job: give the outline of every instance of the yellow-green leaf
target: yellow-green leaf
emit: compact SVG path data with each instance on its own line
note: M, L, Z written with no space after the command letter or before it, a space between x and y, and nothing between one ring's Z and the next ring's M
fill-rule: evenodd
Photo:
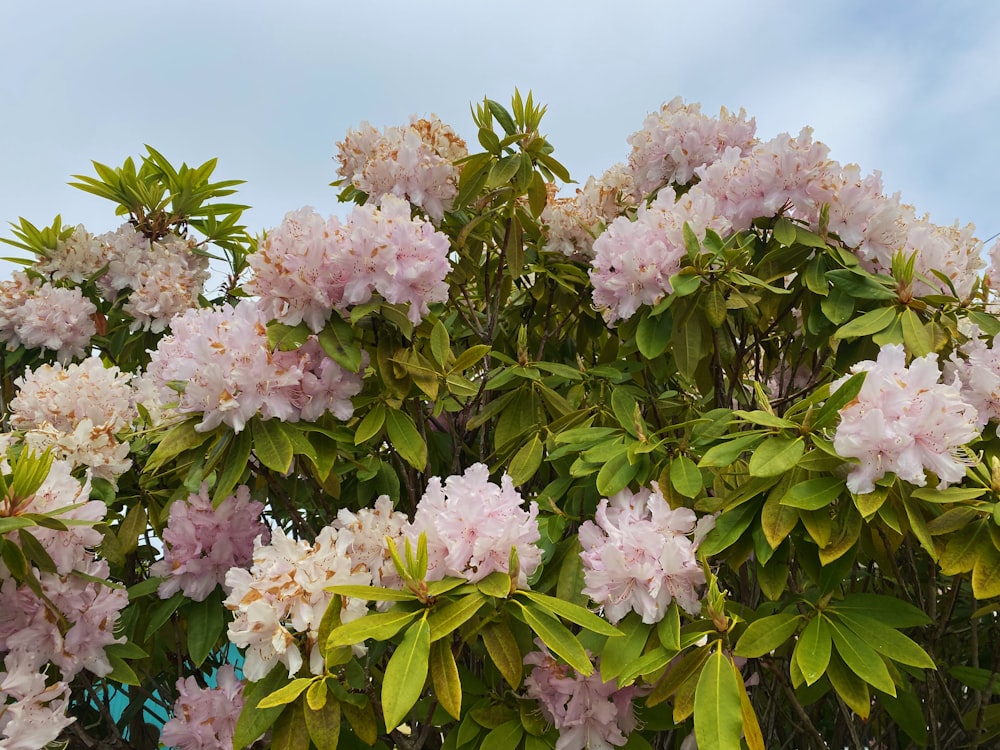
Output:
M399 456L417 470L423 470L427 463L427 447L412 418L407 413L391 408L386 415L386 426L389 439Z
M308 705L304 706L305 722L309 737L318 750L336 750L339 742L341 723L341 703L333 698L326 701L320 709L313 709Z
M455 719L459 719L461 715L462 693L462 686L454 657L449 640L441 639L431 644L430 653L430 669L434 691L441 706Z
M401 643L391 656L385 670L381 693L383 714L387 731L392 731L402 722L421 694L428 672L430 648L430 628L425 618L420 618L408 628Z
M733 666L720 647L709 658L699 676L694 697L694 727L699 750L734 750L740 747L742 728L740 692Z
M515 690L519 688L522 676L522 668L523 658L515 637L506 622L497 620L487 623L480 632L490 658L508 684Z

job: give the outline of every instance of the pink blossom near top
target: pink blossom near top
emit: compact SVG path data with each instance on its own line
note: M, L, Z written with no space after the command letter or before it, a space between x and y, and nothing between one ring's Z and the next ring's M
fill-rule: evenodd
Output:
M450 270L448 238L423 219L412 218L409 204L401 198L387 194L378 205L357 206L342 224L335 216L325 220L309 208L287 214L282 224L267 234L248 261L255 274L246 287L251 293L259 296L261 309L267 317L289 325L305 322L314 333L322 330L334 310L344 313L354 306L368 302L376 293L389 303L408 304L408 318L416 325L429 311L429 304L445 301L449 292L445 277Z
M26 445L38 453L50 448L54 456L91 469L92 475L112 482L131 467L128 441L124 438L138 416L130 375L122 372L115 366L106 367L101 358L93 356L64 367L59 364L41 366L17 379L18 394L11 402L11 427L24 431Z
M630 611L638 613L646 624L658 623L664 616L670 603L675 600L688 614L697 615L702 606L697 589L705 583L704 572L695 555L699 542L714 525L714 516L698 517L688 508L672 509L656 485L634 493L627 489L599 502L594 521L585 521L579 529L585 586L582 592L603 608L604 616L615 625Z
M172 716L164 725L160 739L162 744L180 750L219 750L231 748L237 720L244 704L243 692L244 683L236 677L234 667L228 664L221 667L216 674L216 688L202 688L195 677L180 678L176 684L179 695L173 706Z
M569 257L584 260L592 260L594 239L603 232L607 224L622 215L626 207L634 206L632 173L621 163L610 168L598 179L589 177L583 188L578 188L574 196L567 198L550 197L540 217L547 229L545 249L561 253Z
M602 681L599 668L586 678L570 667L557 661L540 641L535 641L541 650L528 653L524 658L524 664L534 667L525 679L525 692L528 697L538 701L544 718L560 732L555 750L609 750L626 744L628 736L638 725L633 708L633 700L639 691L639 687L631 686L619 689L616 680Z
M936 353L913 359L908 367L902 345L889 344L882 347L875 361L865 360L851 368L852 373L866 372L865 381L857 397L840 411L841 419L834 437L834 448L841 456L858 459L859 463L850 469L847 479L848 490L859 494L873 492L876 481L891 472L903 480L919 486L926 485L926 472L931 471L937 476L939 489L958 482L966 475L967 460L958 449L979 435L977 408L963 398L960 382L942 383ZM834 384L837 388L846 377Z
M381 134L367 122L362 124L359 130L349 130L344 140L338 144L338 174L368 196L370 202L379 203L387 194L399 197L420 208L435 221L440 221L457 193L459 171L454 162L468 155L465 144L449 126L432 116L430 120L412 118L410 126L388 127Z
M247 568L251 565L255 538L259 537L266 542L270 537L270 529L259 519L264 507L262 503L250 500L249 487L241 485L214 508L206 483L202 485L199 492L190 494L186 501L178 500L171 504L166 528L163 532L164 557L151 566L150 575L166 577L157 590L160 598L167 599L179 590L187 597L195 601L204 601L217 586L225 583L226 575L231 567Z
M629 162L639 199L669 184L683 185L690 182L697 168L714 162L729 147L745 155L755 142L754 136L756 125L753 119L747 120L745 110L733 115L722 107L718 119L701 114L700 104L685 104L679 96L662 106L659 112L648 115L642 129L629 137L628 142L632 147Z
M593 301L609 324L631 317L642 305L655 305L672 291L671 277L679 271L687 252L684 240L683 226L686 222L700 240L709 228L724 236L731 230L728 220L719 215L714 198L696 186L678 198L671 187L660 189L652 205L640 205L635 222L623 217L615 219L593 243L594 256L589 274L593 287Z
M449 476L443 483L436 476L430 479L426 490L418 505L412 522L405 532L415 549L420 533L426 534L428 554L427 580L438 580L446 576L464 577L475 583L495 571L508 573L511 548L516 548L520 566L517 577L517 584L523 588L541 561L541 552L536 543L541 538L537 522L538 505L533 500L526 511L522 508L523 500L507 473L502 476L500 486L489 481L489 468L477 462L460 475Z

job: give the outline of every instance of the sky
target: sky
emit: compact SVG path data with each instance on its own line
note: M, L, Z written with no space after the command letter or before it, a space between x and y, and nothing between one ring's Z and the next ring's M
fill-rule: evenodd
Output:
M243 219L253 233L277 226L286 212L308 205L325 214L336 212L336 142L364 120L380 128L434 113L476 145L469 107L486 96L508 104L515 87L549 106L541 129L578 182L628 157L627 136L641 128L645 116L678 95L709 113L746 108L762 140L809 125L837 160L882 172L885 187L940 224L975 223L982 241L1000 232L1000 59L1000 3L927 0L838 1L730 0L608 2L604 0L431 0L340 3L335 0L175 0L169 3L104 0L0 1L0 236L11 237L8 225L23 216L40 227L60 213L65 224L83 224L94 234L118 227L112 204L67 186L73 174L92 175L91 159L114 167L152 145L175 163L194 165L218 156L215 178L247 180L235 198L252 206Z

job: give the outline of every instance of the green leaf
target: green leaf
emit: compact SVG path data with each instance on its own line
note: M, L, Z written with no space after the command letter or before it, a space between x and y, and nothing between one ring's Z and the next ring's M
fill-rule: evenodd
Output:
M200 432L195 429L198 420L193 418L172 428L167 432L145 464L144 471L148 473L153 473L162 466L185 451L202 445L212 436L212 432Z
M248 682L244 690L244 704L236 724L233 741L233 750L241 750L254 742L268 730L282 713L283 707L263 709L258 706L262 699L274 692L287 681L287 671L280 669L273 669L259 681Z
M693 498L697 497L703 489L704 483L701 473L694 462L685 455L678 455L670 462L669 475L671 483L675 490L684 497Z
M433 326L430 337L430 344L432 355L439 366L443 369L446 365L448 356L450 353L450 338L447 329L439 319Z
M331 319L317 337L321 346L328 356L347 370L356 373L360 371L362 360L362 352L354 343L354 330L340 315L335 313Z
M360 706L356 706L351 703L341 703L342 715L347 718L351 727L360 740L370 746L374 745L378 737L378 728L372 704L366 698L364 703Z
M927 355L934 350L932 337L920 320L918 315L909 307L902 312L902 320L903 340L907 350L914 356L919 357Z
M830 682L834 689L848 707L862 718L867 719L871 706L868 685L847 666L840 657L834 654L831 658L827 673Z
M777 437L768 438L758 446L752 455L749 464L749 474L754 477L773 477L782 475L790 470L796 465L803 455L805 446L804 438L800 437L793 438Z
M210 595L202 602L193 602L188 609L188 629L187 638L189 655L195 666L200 666L212 651L225 629L225 610L222 605L221 589L217 586Z
M748 658L758 658L767 654L782 646L797 630L802 616L791 613L780 613L761 618L751 623L744 632L737 643L733 653L738 656Z
M483 593L494 598L507 598L511 591L511 576L501 571L495 571L476 583L476 587Z
M272 349L278 349L284 351L299 349L305 344L311 334L309 327L304 322L294 326L290 326L277 322L273 322L267 326L267 334L268 346Z
M635 476L639 469L639 465L630 463L628 453L624 446L619 446L622 450L609 459L601 468L598 473L596 482L597 490L602 496L610 497L624 489Z
M886 693L895 696L896 692L895 686L884 662L875 650L852 631L838 622L830 621L830 630L838 653L846 665L859 677L869 684Z
M121 656L111 653L107 653L108 662L112 668L111 672L105 676L107 680L111 680L125 685L138 686L142 685L142 683L134 671Z
M479 746L479 750L510 750L517 748L524 734L524 730L520 718L516 718L505 722L488 733Z
M387 410L385 404L380 402L375 405L364 417L356 429L354 437L354 444L359 445L376 436L381 430L385 422Z
M676 600L671 602L664 616L657 625L657 635L663 648L667 650L676 652L681 649L680 612Z
M846 488L846 484L844 480L833 477L819 477L794 484L780 500L782 505L808 510L816 510L826 507L840 496Z
M298 702L286 707L275 724L269 750L309 750L310 740L308 729L304 719L302 702Z
M541 465L543 456L543 446L537 431L526 444L521 446L508 465L507 472L515 486L521 486L533 477Z
M854 338L862 336L871 336L883 331L893 325L899 314L894 307L882 307L866 313L840 327L834 334L835 339Z
M821 614L816 614L803 629L792 655L805 679L807 685L812 685L821 678L826 671L830 660L832 642L831 637L831 628L826 617Z
M521 683L523 658L515 637L507 623L500 620L489 622L481 629L480 633L490 658L500 673L513 690L517 690Z
M665 352L670 341L672 322L670 316L666 314L655 315L647 314L641 318L636 330L636 344L641 354L648 359L656 358Z
M932 658L915 642L895 629L886 625L879 619L872 617L834 610L836 619L842 622L858 636L879 653L897 662L924 669L936 669L936 665Z
M213 503L217 506L231 494L238 483L249 461L252 443L251 432L245 429L234 435L225 458L222 462L222 468L213 491Z
M449 635L478 613L478 612L487 601L487 597L478 590L472 590L471 592L454 600L442 605L435 605L426 620L429 624L432 641L436 641Z
M262 698L258 704L258 709L263 709L283 706L293 702L312 684L316 681L317 678L298 678L277 690Z
M606 682L620 675L640 658L653 627L642 622L641 618L635 612L630 612L617 626L624 633L624 637L616 638L609 638L601 655L600 673L602 681Z
M848 595L841 601L833 603L834 610L839 613L859 614L878 619L886 625L895 628L917 627L928 624L932 621L923 611L905 601L894 596L860 593L853 593Z
M737 436L717 445L713 446L706 451L698 463L698 467L725 467L731 465L744 451L753 447L762 441L763 435L758 433Z
M411 591L372 586L352 585L338 585L329 587L325 589L345 597L351 597L371 601L416 601L418 597Z
M593 665L583 647L572 633L544 609L531 602L525 603L515 600L520 607L526 624L538 635L546 646L584 676L589 676L593 671Z
M480 361L490 353L491 347L485 344L482 344L470 347L458 355L449 373L455 373L462 372Z
M415 611L408 611L395 607L384 613L368 614L361 618L339 626L332 630L327 642L328 649L357 644L369 639L377 641L385 641L392 637L421 614L421 610Z
M780 217L775 220L772 230L774 238L782 245L789 248L795 242L796 234L796 227L790 220L784 217Z
M315 709L308 705L304 706L305 722L309 736L312 742L318 750L337 750L340 735L341 723L341 703L334 699L328 699L321 707Z
M433 688L439 703L454 719L461 719L462 687L456 663L449 640L442 639L432 643L430 649L430 668Z
M286 474L291 468L293 457L293 449L292 442L279 425L277 419L265 420L259 417L255 417L250 424L253 437L253 448L255 456L266 467L282 475Z
M543 607L565 619L595 633L612 637L621 636L622 632L605 620L584 607L542 593L529 590L519 590L516 595L522 596Z
M390 409L386 415L386 426L389 439L397 453L409 464L414 468L422 471L427 465L427 445L416 428L415 422L409 414L395 409Z
M742 728L740 693L734 669L720 647L716 649L705 664L698 679L694 700L694 727L699 750L734 750L740 747Z
M426 618L420 618L408 628L399 647L394 651L386 666L382 685L381 698L386 730L391 732L402 722L421 694L428 672L430 648L430 628Z

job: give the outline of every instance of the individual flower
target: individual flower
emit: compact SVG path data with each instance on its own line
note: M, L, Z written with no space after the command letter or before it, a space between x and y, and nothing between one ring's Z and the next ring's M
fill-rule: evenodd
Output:
M459 171L454 162L468 155L465 144L451 128L433 116L431 120L412 118L410 126L388 127L381 134L368 123L362 123L360 130L349 130L343 142L338 143L338 174L357 189L367 194L370 203L380 203L387 194L397 196L422 209L435 221L440 221L457 193Z
M150 574L167 578L158 587L159 598L167 599L179 590L187 597L195 601L204 601L217 585L224 584L230 567L248 568L251 564L255 539L259 537L266 542L270 536L269 528L259 519L264 507L262 503L250 500L249 487L242 485L214 508L207 485L203 483L199 492L190 494L186 501L178 500L171 504L167 524L162 535L165 557L151 566Z
M544 718L560 732L555 750L579 750L625 746L629 734L635 729L638 723L634 714L633 700L640 689L634 685L619 689L616 680L602 681L598 667L590 675L585 677L572 668L557 661L540 641L535 640L541 650L528 653L524 658L524 663L533 667L525 680L525 692L528 697L538 701Z
M599 502L594 521L586 521L579 529L585 586L582 592L603 608L604 616L615 625L630 611L637 612L648 625L663 619L671 602L675 601L688 613L694 615L702 609L698 588L706 583L704 572L696 557L697 548L701 540L714 525L714 516L705 516L699 520L691 509L670 507L656 485L633 494L628 488Z
M731 226L718 212L713 198L696 186L677 198L672 188L662 188L651 205L640 207L634 222L625 217L616 218L593 244L594 256L589 274L593 287L593 303L600 309L609 325L630 317L643 305L653 306L673 290L671 279L681 268L681 264L687 253L684 237L684 226L686 222L699 239L703 239L708 228L725 235Z
M522 506L523 500L506 473L502 476L500 485L489 482L489 467L477 462L461 475L450 476L442 483L438 477L431 478L406 533L415 547L420 534L426 534L428 554L427 580L438 580L446 576L464 577L475 583L496 571L510 573L509 562L512 548L516 548L519 564L516 580L519 586L524 586L541 561L541 552L536 543L540 538L537 520L538 506L533 500L526 511Z
M202 689L195 677L180 678L176 684L179 695L173 706L172 718L164 724L160 739L162 744L181 750L218 750L232 747L236 724L244 703L243 692L244 684L236 677L234 667L228 664L221 667L215 675L216 687Z
M977 408L963 398L960 382L942 383L936 353L916 358L907 366L902 345L889 344L882 347L875 361L865 360L851 368L851 373L866 372L865 379L858 396L840 411L841 419L834 437L834 448L841 456L858 459L859 463L850 469L847 479L848 490L859 494L873 492L876 481L891 472L903 480L919 486L926 485L926 471L936 474L939 489L960 481L966 474L967 460L959 449L979 435ZM844 382L846 377L834 384L834 389Z
M595 238L602 233L606 225L622 214L624 207L634 204L632 174L624 165L618 164L606 171L600 179L589 177L583 188L578 188L574 196L567 198L549 198L540 218L547 228L545 249L558 252L570 257L589 260L593 257L593 246Z
M230 641L245 651L244 675L251 681L259 681L278 663L284 664L290 677L296 675L304 664L303 649L311 671L316 675L323 671L323 658L317 643L320 623L333 595L327 588L336 585L372 585L372 572L363 564L356 563L349 554L354 535L348 530L325 527L313 543L292 540L281 529L275 529L268 545L260 537L255 541L252 569L233 568L227 573L225 584L230 593L224 604L235 615L227 630ZM363 616L367 610L365 601L346 597L339 617L345 623Z
M91 357L64 367L59 364L41 366L17 379L18 394L11 402L11 427L25 432L25 443L38 453L50 448L55 457L68 460L75 466L89 466L93 476L113 481L131 467L128 441L122 438L138 415L130 375L122 372L115 366L106 367L100 357Z

